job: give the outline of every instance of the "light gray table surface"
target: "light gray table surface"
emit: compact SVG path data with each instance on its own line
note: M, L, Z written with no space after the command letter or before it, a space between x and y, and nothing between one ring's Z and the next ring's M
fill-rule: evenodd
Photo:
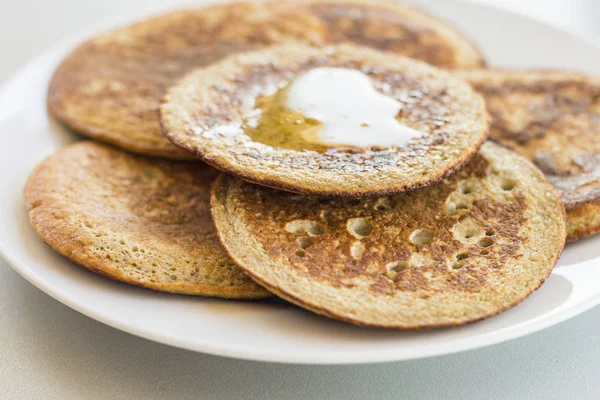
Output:
M242 361L195 353L162 345L115 330L80 314L54 300L27 282L0 259L0 399L304 399L400 398L415 399L600 399L600 307L544 331L500 345L454 355L407 362L357 366L299 366ZM70 35L103 21L114 21L175 5L181 2L162 0L112 0L96 1L74 0L0 0L0 81L4 81L30 58L64 36ZM596 0L528 0L486 0L589 35L600 35L600 1Z

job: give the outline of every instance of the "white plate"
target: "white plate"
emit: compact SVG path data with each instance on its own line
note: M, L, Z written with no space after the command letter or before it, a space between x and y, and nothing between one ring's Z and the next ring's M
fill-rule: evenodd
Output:
M518 306L496 317L461 328L422 332L404 332L363 329L329 320L278 301L243 302L168 295L128 286L99 277L71 263L45 246L30 227L22 195L25 179L34 166L46 156L78 139L48 119L45 110L45 93L49 76L59 61L76 41L72 40L50 50L27 65L8 83L0 94L0 130L4 139L0 152L0 250L8 262L22 275L39 288L75 310L116 328L156 341L188 349L232 357L266 361L321 364L377 362L418 358L467 350L505 341L542 329L576 315L600 302L600 235L568 246L555 271L539 291ZM495 66L569 68L595 72L600 62L600 50L592 44L565 32L518 15L476 4L440 0L424 2L432 11L455 23L483 49L490 63Z

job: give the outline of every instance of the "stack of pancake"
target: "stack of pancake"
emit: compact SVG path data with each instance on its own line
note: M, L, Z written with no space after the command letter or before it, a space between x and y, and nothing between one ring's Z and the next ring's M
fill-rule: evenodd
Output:
M256 299L275 295L322 315L360 325L404 329L455 326L482 319L512 307L534 292L552 272L566 240L575 240L600 231L600 80L571 72L486 70L483 57L470 42L442 21L409 7L394 3L354 0L298 1L235 3L166 14L98 36L80 45L58 67L48 87L48 109L53 116L77 132L94 140L75 143L45 160L32 172L25 189L32 225L47 244L79 265L116 280L164 292L241 299ZM392 124L399 137L385 136L381 114L392 105ZM350 108L356 114L326 118ZM368 90L357 87L367 81Z

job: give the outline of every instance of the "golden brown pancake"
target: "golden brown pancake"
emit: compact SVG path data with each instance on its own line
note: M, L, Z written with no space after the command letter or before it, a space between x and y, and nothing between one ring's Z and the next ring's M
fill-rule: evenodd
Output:
M216 174L215 170L203 164L177 163L153 160L128 154L90 141L72 145L52 156L39 165L29 178L25 190L32 225L43 240L59 253L92 271L119 281L164 292L243 299L260 298L270 296L267 291L255 283L230 260L216 237L209 210L210 186Z
M191 73L168 91L160 110L161 123L166 136L179 146L195 153L204 161L222 170L252 182L288 191L326 196L356 197L402 191L424 186L441 179L464 163L476 152L487 136L488 118L482 98L467 85L450 74L415 60L354 45L340 45L317 48L300 45L286 45L231 56L219 62ZM319 66L359 70L369 77L377 90L398 101L401 107L396 118L403 124L422 132L422 136L413 139L404 146L378 149L363 149L355 152L337 151L318 152L302 147L279 146L254 140L245 132L247 116L261 115L263 121L268 112L260 108L259 100L272 97L273 88L285 88L293 79ZM282 136L282 126L275 130L278 141ZM295 133L291 132L288 137L293 140ZM288 125L296 126L291 118Z
M166 88L192 69L209 64L235 52L259 48L282 42L297 42L320 43L350 41L418 58L443 67L478 67L483 65L483 60L475 48L442 22L411 8L392 3L328 0L257 3L237 3L169 13L126 27L94 37L76 48L57 69L51 81L48 94L48 106L51 113L61 121L82 134L140 153L171 158L190 158L188 154L174 146L162 136L156 114L159 102Z
M492 143L486 143L469 164L440 183L421 189L392 196L366 199L322 199L280 192L222 174L214 183L211 201L212 212L219 237L233 260L257 281L275 294L300 306L323 315L360 325L402 329L412 329L461 325L494 315L519 303L541 285L554 267L565 242L564 210L557 193L541 172L523 157Z
M486 99L488 109L492 117L491 139L529 158L542 170L558 190L566 209L568 241L573 241L600 231L600 78L575 73L554 71L540 71L477 70L462 72L458 74L472 84Z

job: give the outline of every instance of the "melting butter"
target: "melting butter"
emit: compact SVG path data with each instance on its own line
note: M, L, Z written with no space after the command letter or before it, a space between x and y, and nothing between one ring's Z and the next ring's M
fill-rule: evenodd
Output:
M402 124L396 118L402 106L398 101L377 91L369 77L358 70L339 68L316 68L305 73L292 82L285 92L284 106L290 110L301 114L305 117L319 122L321 126L318 130L313 129L298 132L306 142L318 143L330 147L358 147L362 148L402 146L408 143L411 139L422 136L422 132Z

